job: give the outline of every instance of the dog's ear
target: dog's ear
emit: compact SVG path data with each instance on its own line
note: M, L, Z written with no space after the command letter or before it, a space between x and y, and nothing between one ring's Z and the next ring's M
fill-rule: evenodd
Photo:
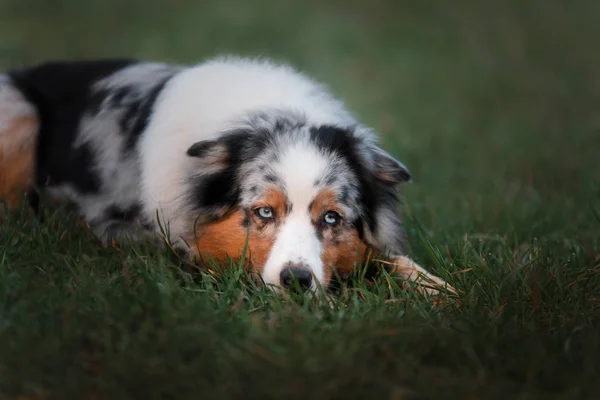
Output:
M411 174L405 165L377 146L375 146L372 150L375 173L376 176L383 181L394 185L403 182L410 182L412 179Z
M216 139L211 139L197 142L190 146L186 152L188 156L199 160L202 166L224 167L230 164L235 164L239 162L241 157L258 144L253 142L261 142L258 140L250 140L255 136L250 129L238 129L223 134Z
M198 142L191 145L186 152L189 160L186 173L186 179L189 186L189 202L193 208L197 210L199 215L211 219L223 217L226 213L233 209L239 201L240 195L240 182L239 169L248 153L249 144L252 138L251 131L241 129L224 133L217 138Z
M207 140L205 141L200 141L193 144L187 151L187 155L193 157L202 157L206 155L212 149L219 143L214 140Z
M214 167L225 166L229 157L228 144L221 140L206 140L194 143L191 147L189 147L186 153L188 156L197 159L203 167Z
M367 217L363 222L364 241L372 248L382 252L390 251L396 253L401 254L405 246L405 242L401 219L400 202L396 188L397 184L411 181L411 174L404 165L382 149L372 143L368 148L370 158L368 168L372 178L367 180L366 187L372 202L364 205Z
M186 179L189 186L188 193L190 207L195 210L202 218L195 222L201 224L208 220L223 218L237 203L239 199L239 191L237 181L237 173L239 154L239 148L229 143L230 138L221 137L217 139L201 141L193 144L185 151L189 159L187 166Z

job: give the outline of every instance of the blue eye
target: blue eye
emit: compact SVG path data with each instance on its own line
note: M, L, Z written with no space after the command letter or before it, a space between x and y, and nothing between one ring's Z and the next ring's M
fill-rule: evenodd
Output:
M268 219L273 219L274 217L273 209L270 207L262 207L255 209L255 211L256 215L263 219L267 220Z
M340 214L334 211L329 211L324 214L323 219L326 224L333 226L337 225L341 221L341 217Z

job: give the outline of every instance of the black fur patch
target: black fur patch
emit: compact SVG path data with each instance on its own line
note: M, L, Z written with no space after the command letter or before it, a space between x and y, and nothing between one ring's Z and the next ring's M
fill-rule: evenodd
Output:
M224 146L227 155L224 161L225 167L218 172L208 176L202 175L192 180L192 201L195 206L202 209L217 209L230 210L237 205L240 199L241 191L238 179L238 172L241 164L259 155L268 146L268 136L266 132L254 132L250 130L242 129L225 134L225 135L217 140L220 145ZM215 143L205 145L201 142L193 145L187 152L189 156L201 157L207 154Z
M91 86L99 80L135 62L131 60L105 60L103 61L66 62L51 62L25 69L13 71L9 74L15 85L37 109L41 121L37 151L37 185L42 186L65 183L72 185L82 194L96 194L100 188L100 179L92 168L95 162L92 150L88 145L73 147L80 121L90 100L94 103L100 100L89 98Z
M156 85L147 95L133 103L128 105L128 109L121 121L121 126L124 127L123 131L127 133L128 136L126 141L125 150L130 151L134 148L137 143L138 139L148 126L149 120L152 110L157 98L166 84L172 76L171 74L169 77L164 78L156 84Z
M364 240L364 227L361 220L359 219L358 219L352 223L352 225L357 231L359 238L359 239Z
M134 205L124 208L114 205L107 208L104 213L106 219L120 220L125 221L133 221L139 217L141 212L141 206L138 204L134 204Z

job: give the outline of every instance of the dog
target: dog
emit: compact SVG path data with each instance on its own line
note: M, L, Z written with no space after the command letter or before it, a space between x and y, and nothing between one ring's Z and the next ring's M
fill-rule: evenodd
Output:
M289 66L269 60L222 56L191 66L175 65L124 59L49 62L13 70L0 76L0 197L11 208L17 207L23 193L44 193L50 198L74 204L94 233L106 243L126 236L135 240L160 238L198 260L208 256L215 260L240 259L245 248L246 268L259 275L266 285L310 291L330 285L333 275L346 276L371 255L391 252L392 272L410 280L426 279L431 285L422 290L433 293L442 287L452 290L444 281L426 271L406 257L397 186L412 179L408 169L378 145L375 131L360 123L326 87Z

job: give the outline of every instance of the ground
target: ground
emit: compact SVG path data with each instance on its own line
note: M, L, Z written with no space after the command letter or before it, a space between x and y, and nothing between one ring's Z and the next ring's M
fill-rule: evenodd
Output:
M597 2L544 0L494 2L474 0L460 2L381 0L228 1L0 0L0 70L52 58L85 58L124 56L189 63L223 52L268 55L290 62L322 80L365 122L383 133L383 145L410 168L415 182L402 188L411 256L460 290L460 300L435 305L382 276L371 282L358 277L329 304L273 296L254 287L248 279L233 272L221 278L208 274L201 281L180 270L175 256L149 248L117 249L97 246L88 230L66 211L45 207L43 224L24 211L13 213L0 228L0 398L216 398L347 398L571 399L600 397L600 56L597 50L600 8Z

